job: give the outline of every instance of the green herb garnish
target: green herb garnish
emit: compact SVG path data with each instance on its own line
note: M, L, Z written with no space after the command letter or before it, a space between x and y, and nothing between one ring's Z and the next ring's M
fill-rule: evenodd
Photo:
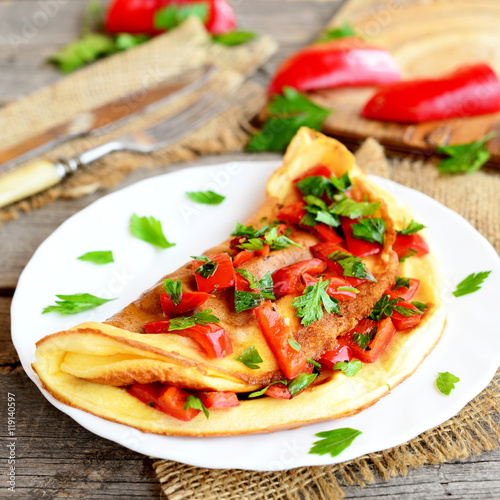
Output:
M254 276L248 271L244 269L236 269L234 270L247 280L251 289L256 290L266 298L266 299L275 300L274 291L274 285L271 274L269 271L260 280L256 280Z
M359 202L350 198L341 192L340 194L334 196L335 200L335 203L329 207L329 211L334 214L348 217L352 219L357 219L361 217L368 217L374 215L377 211L380 205L380 202Z
M59 300L55 301L56 305L47 306L43 309L42 314L53 312L66 315L75 314L92 309L115 299L108 299L100 298L88 293L79 293L71 295L55 295Z
M330 456L334 457L338 455L349 446L350 446L356 437L363 433L361 431L350 428L341 428L333 430L317 433L316 436L322 438L322 439L315 442L309 452L311 454L316 454L321 455L330 454Z
M304 390L315 380L318 375L317 373L308 374L304 373L300 373L300 374L296 376L293 380L288 383L288 389L293 398L295 396Z
M393 290L395 290L403 287L409 289L410 285L410 281L409 278L403 277L396 277L395 279L395 283L393 287Z
M334 364L333 369L336 370L341 370L344 375L351 377L357 374L362 367L362 362L358 360L353 360L349 361L341 361Z
M491 271L486 271L484 272L472 273L459 283L453 293L454 296L458 297L472 293L473 293L479 290L486 279L490 275Z
M329 280L324 281L320 278L318 282L311 286L307 286L304 290L303 294L293 300L292 304L296 309L297 317L302 318L301 324L306 326L317 320L322 318L324 314L323 307L328 314L333 312L340 315L339 301L329 296L326 291L330 282Z
M191 395L189 395L186 399L184 407L184 410L191 409L193 409L203 411L204 414L207 419L209 418L209 412L205 406L199 398L195 396Z
M257 38L258 34L254 32L250 31L239 31L235 30L223 34L213 35L212 38L213 41L222 45L229 46L234 46L246 43L253 40Z
M84 254L78 257L79 260L91 262L95 264L99 264L100 265L114 262L114 259L112 251L92 251Z
M238 356L234 359L242 363L249 368L253 370L260 369L259 364L263 362L263 360L260 355L258 351L254 345L252 345Z
M163 287L165 292L170 298L175 305L179 305L182 297L182 282L178 279L174 281L168 278L164 279Z
M214 274L218 267L218 262L212 260L205 256L191 256L191 258L195 260L205 262L201 265L194 272L198 274L204 278L208 279Z
M328 255L328 259L338 263L343 268L343 276L354 277L360 279L364 279L375 282L377 281L371 272L367 268L363 261L359 258L346 252L336 251Z
M342 38L354 36L358 36L358 35L350 23L344 22L340 27L330 28L325 29L315 41L314 43L322 43Z
M404 235L408 235L413 234L425 228L426 226L420 223L419 223L412 219L407 225L405 221L403 224L403 228L402 229L397 231L398 234Z
M154 15L154 27L160 30L170 30L180 25L191 16L199 18L204 24L208 18L209 8L209 4L206 2L198 2L196 3L181 5L173 4L157 10Z
M367 218L361 219L356 223L351 225L353 237L364 240L369 242L383 244L386 227L386 222L381 218L371 217L373 218Z
M163 249L171 247L175 245L175 243L170 243L166 238L163 232L161 222L152 216L146 217L148 216L140 217L134 213L130 220L130 231L133 236L146 242Z
M455 388L455 383L458 383L461 379L448 372L439 373L438 371L438 376L436 380L436 384L440 392L446 395L450 395L451 391Z
M200 204L217 205L221 203L225 200L225 196L223 196L210 190L206 191L186 192L186 195L193 201Z
M270 386L278 384L282 384L286 386L288 385L288 381L286 380L279 380L281 381L276 381L257 391L248 394L248 398L254 398L259 397L265 394L265 393L269 388Z
M205 325L209 323L219 323L219 318L211 314L212 310L208 309L195 314L191 316L171 318L169 321L168 331L172 331L181 330L193 327L197 324L201 325Z

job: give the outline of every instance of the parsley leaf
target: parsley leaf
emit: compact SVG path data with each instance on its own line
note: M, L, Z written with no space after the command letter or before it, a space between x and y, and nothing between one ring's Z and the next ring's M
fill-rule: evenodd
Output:
M304 196L312 195L318 198L321 198L326 190L332 185L331 181L327 177L321 176L310 176L305 178L301 180L296 183L297 188L301 191Z
M336 251L328 255L328 259L338 263L343 268L343 276L355 277L360 279L364 279L375 282L377 281L371 272L367 268L366 266L360 258L346 252Z
M130 49L139 45L149 40L150 38L148 35L142 34L120 33L116 35L115 42L115 49L118 51L124 51Z
M213 35L212 40L217 43L227 46L233 46L243 44L253 40L257 38L257 33L250 31L242 31L234 30L223 34Z
M168 278L164 280L163 286L165 293L167 293L170 298L175 305L179 305L182 297L182 282L178 279L174 281Z
M199 312L190 316L173 318L169 320L169 324L168 331L182 330L193 327L196 324L205 325L209 323L219 323L220 319L211 314L212 310L208 309Z
M312 195L308 195L304 197L305 204L304 209L309 213L301 219L300 223L314 227L318 221L333 227L338 227L340 224L340 220L337 215L332 214L324 201L317 197Z
M356 223L352 224L353 237L364 240L369 242L376 243L383 245L384 236L386 228L386 222L381 218L374 218L369 218L361 219Z
M352 336L353 341L358 345L364 350L366 350L368 346L368 345L375 335L379 329L375 326L369 333L365 334L357 333L359 332L354 332Z
M256 232L256 229L252 226L245 226L238 222L236 222L236 226L234 231L231 234L231 236L254 236Z
M478 291L488 276L490 275L491 271L485 271L483 272L473 273L468 276L457 285L456 289L453 293L454 296L458 297Z
M317 433L316 436L322 438L314 443L309 452L311 454L316 454L321 455L330 454L330 456L334 457L338 455L349 446L350 446L356 437L363 433L361 431L350 428L340 428L334 430Z
M299 373L293 380L288 383L288 389L293 398L295 396L304 390L315 380L318 375L317 373L305 374L307 373Z
M362 367L362 362L358 360L353 360L349 361L341 361L334 364L333 369L336 370L340 370L347 376L351 377L357 374Z
M397 231L398 234L404 235L408 235L413 234L425 228L426 226L420 223L419 223L412 219L407 225L405 221L403 224L403 228L402 229Z
M329 313L333 312L340 315L339 301L329 296L326 291L330 282L329 280L324 281L320 278L318 282L311 286L307 286L301 296L297 297L293 300L292 304L296 309L296 313L297 317L302 318L301 324L306 326L317 320L322 318L324 314L323 307Z
M196 273L205 278L210 278L214 274L218 267L218 262L212 260L207 257L203 256L191 256L193 259L204 262L204 263L195 270L195 274Z
M300 245L299 245L285 235L280 235L278 232L278 227L275 225L269 227L264 234L264 239L266 243L270 245L270 250L279 250L287 248L292 245L300 248Z
M207 191L186 192L186 195L193 201L200 204L217 205L221 203L225 200L225 196L219 194L209 190Z
M276 381L271 383L265 387L257 391L248 394L248 398L252 398L259 397L263 395L264 395L271 385L280 384L287 386L288 382L287 380L279 380L281 381Z
M242 363L249 368L253 370L256 369L260 369L259 364L263 362L263 360L260 355L258 351L254 345L252 345L238 356L234 359Z
M399 277L399 276L395 278L395 283L393 287L393 290L395 290L403 287L409 289L410 285L410 281L409 278L403 277Z
M374 215L380 206L380 202L360 202L356 201L342 193L343 194L335 195L336 203L329 207L329 211L334 214L348 217L352 219L356 219L362 217L366 217Z
M408 253L407 253L398 259L400 261L398 262L403 262L407 260L409 258L417 254L419 252L415 249L410 247L410 248L406 249L408 250Z
M103 304L116 299L108 299L100 298L88 293L79 293L71 295L56 295L57 298L62 300L57 300L55 305L48 306L43 309L42 314L53 312L66 315L79 313L99 306Z
M301 350L301 344L299 343L290 336L288 340L288 344L289 344L291 348L298 352L302 351Z
M205 406L199 398L195 396L191 395L189 395L186 399L184 406L184 410L191 409L191 408L197 410L203 411L204 414L207 419L209 418L209 412Z
M314 103L301 93L290 87L283 87L283 95L274 95L268 107L268 112L269 116L266 120L261 131L253 135L247 145L247 150L255 152L262 151L284 151L293 137L301 126L306 126L316 130L320 130L323 123L332 111L319 106Z
M440 173L471 173L480 169L489 159L491 155L486 148L486 143L496 136L496 132L491 132L479 140L463 144L437 147L435 151L448 155L449 157L439 162L437 166Z
M436 384L440 392L446 395L450 395L451 391L455 388L455 383L459 382L461 379L452 374L448 372L441 372L443 373L438 372L438 376L436 380Z
M246 310L252 309L258 306L262 303L264 299L261 293L256 292L252 292L236 290L234 294L235 302L235 309L236 313L240 313Z
M354 36L358 36L358 35L350 23L344 22L340 27L330 28L325 29L315 41L314 43L322 43L342 38Z
M172 4L156 11L154 15L154 27L161 30L170 30L180 25L191 16L198 17L203 23L207 22L209 6L207 2L198 2L196 3L182 5Z
M166 238L163 232L161 222L152 216L146 217L148 216L140 217L136 214L132 214L129 225L131 234L135 237L153 245L163 249L171 247L175 245L175 243L170 243Z
M286 248L291 245L301 247L287 236L279 234L279 230L276 222L264 226L259 229L256 229L252 226L245 226L237 222L236 227L231 236L247 236L247 241L236 246L246 250L262 250L265 244L269 244L271 250L278 250Z
M254 276L248 271L244 269L235 269L235 271L245 278L248 282L250 288L254 290L258 290L266 299L275 300L274 291L274 285L271 274L269 271L259 280L256 280Z
M258 238L249 238L247 241L236 246L239 248L251 251L255 251L262 250L264 246L264 242L262 239Z
M84 254L78 257L79 260L91 262L95 264L100 264L100 265L114 262L114 259L112 251L92 251Z
M422 313L422 311L417 304L421 304L421 307L424 306L424 310L427 306L424 304L418 303L414 304L418 310L411 309L407 307L397 305L400 300L399 298L391 299L388 294L384 294L376 303L371 313L368 318L373 320L378 321L385 317L390 317L394 311L399 313L406 317L410 317Z

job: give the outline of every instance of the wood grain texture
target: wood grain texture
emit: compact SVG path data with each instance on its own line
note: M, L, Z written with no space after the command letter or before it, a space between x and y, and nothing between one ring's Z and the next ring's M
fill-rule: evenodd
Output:
M495 0L404 0L397 2L389 0L351 0L330 20L330 26L339 25L347 21L352 23L357 32L375 44L388 49L395 58L405 79L432 78L449 73L463 64L486 62L500 75L500 32L498 28L500 20L500 3ZM408 125L364 119L360 115L362 108L374 92L374 88L364 87L320 91L310 94L320 103L334 110L324 127L325 132L351 144L364 137L372 136L387 147L390 152L425 156L431 156L439 145L458 144L478 140L490 131L500 132L500 113ZM487 144L491 154L490 165L500 168L500 135ZM464 102L464 117L467 109L475 104L471 102Z
M0 498L30 500L62 498L104 500L151 499L164 498L154 476L149 459L90 433L48 403L21 368L10 338L10 301L20 273L40 243L67 218L111 190L74 200L61 200L0 227L0 395L1 415L0 437L5 444L6 436L4 420L7 392L16 394L17 470L16 493L6 491L5 474L5 447L0 457ZM13 54L6 54L5 30L18 25L20 17L32 15L38 4L38 0L0 0L0 100L18 98L61 76L44 62L44 57L74 37L78 31L85 0L67 0L58 22L40 30L39 34ZM383 498L387 500L412 499L500 499L500 451L494 451L462 461L412 470L408 475L362 488L350 486L344 488L347 499ZM270 74L283 58L314 38L336 9L335 2L319 2L272 0L239 0L234 2L242 26L272 33L280 43L280 50L257 77L262 82L266 82ZM144 178L181 168L185 164L163 169L137 171L112 190L118 189ZM207 158L187 165L197 165L242 159L252 159L249 155L238 154ZM275 159L277 155L263 154L252 158Z

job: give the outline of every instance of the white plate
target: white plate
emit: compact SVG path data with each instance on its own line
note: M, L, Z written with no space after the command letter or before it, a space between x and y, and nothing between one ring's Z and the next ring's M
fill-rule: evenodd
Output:
M496 318L500 285L500 260L486 239L459 215L423 194L384 179L374 178L380 185L411 206L419 215L419 221L427 225L433 248L443 264L445 293L443 297L448 309L448 322L442 340L413 376L372 407L355 416L306 426L299 429L268 434L219 438L191 438L156 436L104 420L60 403L41 389L50 402L92 432L141 453L203 467L258 470L283 470L301 466L337 463L401 444L450 418L486 387L500 365L500 340ZM35 342L47 334L90 320L102 321L133 300L162 276L174 270L189 258L224 240L233 229L236 220L244 222L263 199L265 182L278 162L234 162L220 165L187 169L145 180L102 198L67 220L39 247L22 274L12 304L12 337L24 368L32 380L40 387L40 382L31 367L35 350ZM56 294L69 294L87 291L101 297L119 298L94 310L68 317L41 313L43 307L53 303ZM335 458L308 454L316 432L349 426L363 432L352 445ZM162 220L165 234L176 246L162 251L130 236L127 227L133 211L139 215L152 215ZM471 273L486 270L493 271L479 292L455 299L451 293L458 282ZM184 192L211 189L228 197L220 206L196 205L186 198ZM116 262L102 267L75 259L80 255L93 250L113 250ZM443 395L435 387L437 372L452 372L461 379L450 396Z

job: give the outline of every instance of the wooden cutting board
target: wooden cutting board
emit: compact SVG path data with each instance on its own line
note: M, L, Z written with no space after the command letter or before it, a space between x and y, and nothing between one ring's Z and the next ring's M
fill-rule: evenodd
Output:
M500 0L349 0L338 12L328 25L337 27L345 22L351 23L356 31L372 42L389 50L394 56L402 71L404 79L441 76L465 63L486 62L500 75ZM477 140L490 131L497 130L499 134L487 144L492 155L490 165L500 168L500 112L476 117L437 121L413 125L374 121L360 117L360 110L374 92L375 88L344 88L311 93L311 97L317 102L335 111L324 125L324 131L349 144L358 144L361 139L372 136L394 153L410 154L415 157L433 155L436 146L463 143Z

